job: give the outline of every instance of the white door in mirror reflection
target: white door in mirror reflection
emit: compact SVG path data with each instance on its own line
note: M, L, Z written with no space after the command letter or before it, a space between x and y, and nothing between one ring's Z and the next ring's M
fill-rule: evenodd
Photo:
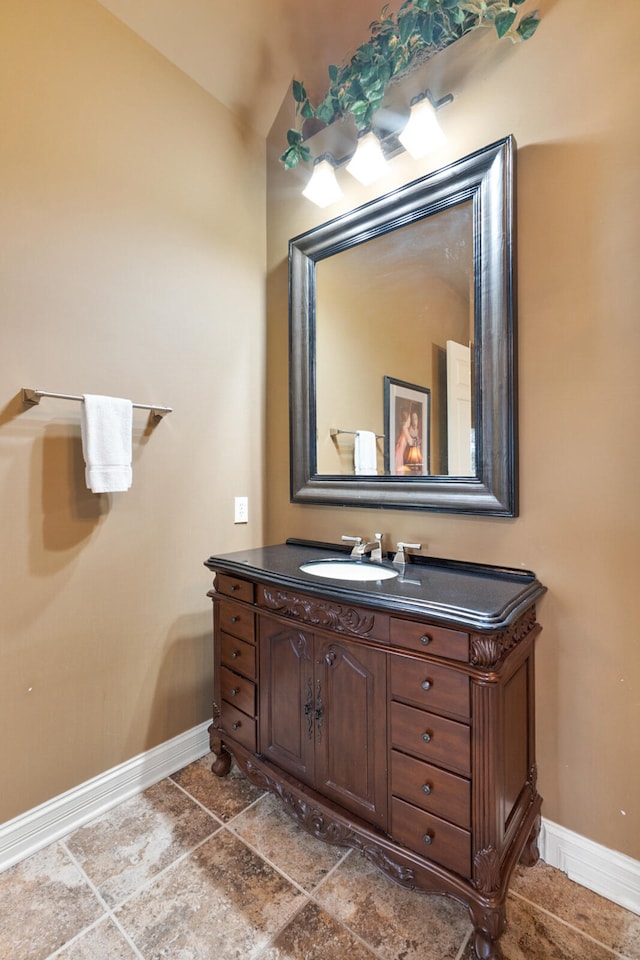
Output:
M448 474L452 476L472 476L475 472L472 453L471 359L470 347L449 339L446 343L448 449Z

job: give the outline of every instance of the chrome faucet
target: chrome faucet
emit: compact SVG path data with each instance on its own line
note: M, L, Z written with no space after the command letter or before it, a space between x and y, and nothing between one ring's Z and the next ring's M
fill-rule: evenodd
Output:
M361 558L370 552L371 558L374 562L382 562L383 557L382 546L383 533L374 533L375 540L373 541L364 543L361 537L353 537L344 535L340 538L346 542L354 543L351 553L351 558Z

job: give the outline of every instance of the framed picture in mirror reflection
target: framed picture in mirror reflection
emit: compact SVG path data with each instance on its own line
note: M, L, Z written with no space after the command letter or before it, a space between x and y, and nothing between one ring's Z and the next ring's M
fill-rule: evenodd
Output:
M431 394L430 389L385 375L384 380L385 474L393 476L424 476L430 474L430 434Z

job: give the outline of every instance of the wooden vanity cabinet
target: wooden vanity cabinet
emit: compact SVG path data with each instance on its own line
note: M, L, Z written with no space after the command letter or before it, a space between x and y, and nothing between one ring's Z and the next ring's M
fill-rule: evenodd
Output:
M378 705L386 699L386 657L383 651L355 644L328 634L303 630L294 625L264 615L259 618L260 671L259 752L278 766L345 808L382 827L387 826L386 716Z
M481 632L345 602L333 600L329 586L325 596L308 596L296 589L269 585L247 571L240 579L218 571L211 595L214 603L215 702L211 738L214 774L226 776L233 756L253 783L280 796L290 814L309 832L322 839L357 849L396 882L416 889L451 895L466 905L474 922L476 957L485 960L503 957L498 941L505 925L505 903L509 879L517 862L536 862L541 800L536 790L533 646L538 630L533 603L503 631Z

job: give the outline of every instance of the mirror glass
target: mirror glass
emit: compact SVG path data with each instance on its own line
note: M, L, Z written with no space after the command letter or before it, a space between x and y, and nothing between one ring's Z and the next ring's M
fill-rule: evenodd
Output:
M368 430L377 434L375 475L476 475L473 453L473 405L471 401L473 325L473 203L468 200L329 257L316 265L316 406L318 475L355 475L354 448L356 430ZM465 372L462 377L451 377L452 353ZM414 455L420 469L410 463ZM447 406L454 410L449 419Z
M291 240L289 249L290 301L291 496L292 501L516 516L516 482L513 210L515 145L511 136Z

